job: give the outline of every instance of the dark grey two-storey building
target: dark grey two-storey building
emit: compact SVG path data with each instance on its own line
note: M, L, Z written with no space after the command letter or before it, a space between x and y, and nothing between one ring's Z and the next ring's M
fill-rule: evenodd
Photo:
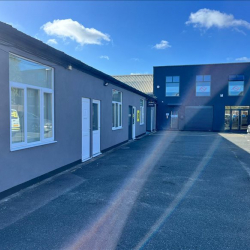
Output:
M247 126L250 122L249 118L250 106L250 63L226 63L224 64L190 65L178 66L162 66L154 67L154 95L157 96L158 103L157 122L157 128L160 130L170 129L171 130L187 130L210 131L246 131Z

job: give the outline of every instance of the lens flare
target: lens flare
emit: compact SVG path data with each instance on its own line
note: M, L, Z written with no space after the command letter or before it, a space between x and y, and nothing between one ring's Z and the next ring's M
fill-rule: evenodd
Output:
M180 132L171 132L169 133L165 133L156 139L152 145L146 149L143 159L138 158L137 161L136 168L124 182L122 186L112 197L109 203L100 213L95 221L80 233L78 235L65 249L72 249L76 250L81 249L87 250L100 249L115 249L119 240L120 236L125 225L128 217L140 193L150 174L158 161L178 134Z

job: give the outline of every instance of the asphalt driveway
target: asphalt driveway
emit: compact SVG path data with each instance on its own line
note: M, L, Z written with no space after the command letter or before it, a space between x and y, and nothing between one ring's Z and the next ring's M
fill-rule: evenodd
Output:
M227 134L192 132L158 132L128 143L97 158L20 192L12 196L0 201L0 250L11 249L91 249L140 249L203 250L222 249L243 250L250 249L250 136L242 134Z

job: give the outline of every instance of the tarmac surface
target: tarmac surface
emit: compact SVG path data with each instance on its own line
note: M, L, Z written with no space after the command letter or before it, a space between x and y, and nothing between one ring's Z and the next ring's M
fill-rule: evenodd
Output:
M81 164L63 173L30 187L0 201L0 250L12 249L17 250L61 249L108 250L114 249L123 250L133 249L196 250L229 250L245 250L250 249L250 136L243 134L233 134L205 132L158 132L145 136L138 140L127 143L92 160Z

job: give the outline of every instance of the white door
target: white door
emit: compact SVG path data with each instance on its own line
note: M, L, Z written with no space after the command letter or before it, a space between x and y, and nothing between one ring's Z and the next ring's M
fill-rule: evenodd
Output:
M89 159L90 157L90 99L86 98L82 98L82 161L85 161Z
M93 135L92 137L93 141L92 146L93 144L93 152L92 150L93 157L99 155L100 153L100 101L98 100L93 100L92 107L92 131Z
M132 122L132 136L134 140L135 138L135 127L136 121L135 123L136 119L136 107L133 107Z

